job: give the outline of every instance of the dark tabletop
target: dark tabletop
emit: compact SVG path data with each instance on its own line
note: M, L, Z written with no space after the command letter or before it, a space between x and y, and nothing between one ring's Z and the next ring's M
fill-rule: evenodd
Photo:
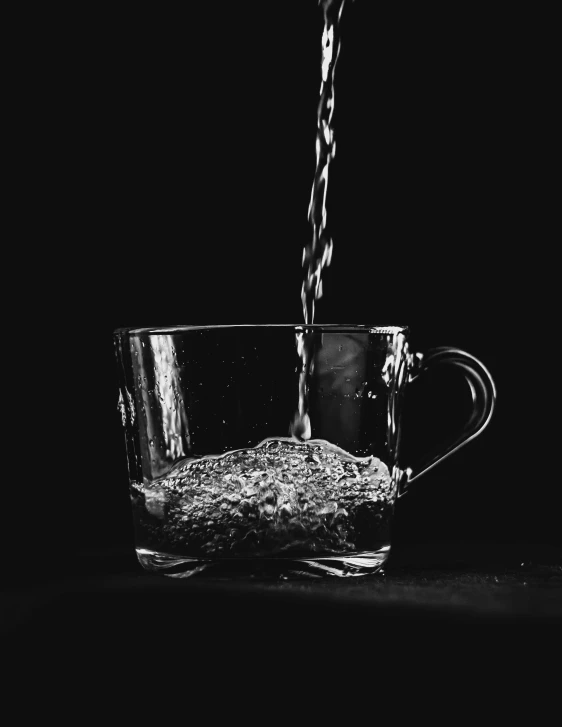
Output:
M135 690L181 689L212 689L219 683L237 690L261 680L272 688L279 678L300 687L314 679L325 686L329 675L340 685L368 675L372 693L383 674L404 684L425 681L424 689L463 690L476 679L492 688L499 676L511 686L511 704L517 693L516 681L527 684L533 679L541 692L557 693L557 671L562 645L562 553L560 547L483 544L438 544L395 547L384 573L369 577L321 580L264 581L200 578L175 579L143 572L130 548L84 552L66 562L65 570L22 571L2 594L2 639L12 672L27 675L35 668L42 682L53 670L55 661L67 665L64 680L53 678L54 683L84 682L86 672L102 682L101 692L111 686L127 701L127 693L119 685L132 681Z
M9 630L38 628L47 620L57 619L62 622L97 612L97 619L108 617L120 603L133 604L133 614L148 608L152 611L182 609L182 619L197 614L199 618L218 609L261 611L282 607L285 613L314 611L319 619L325 611L411 621L465 623L511 623L562 624L562 549L552 546L515 546L491 544L408 545L395 549L383 573L368 577L277 581L200 577L177 579L147 573L139 565L133 552L129 548L101 551L84 551L68 561L63 573L55 569L38 574L24 571L3 597L3 628ZM65 613L71 603L73 612Z

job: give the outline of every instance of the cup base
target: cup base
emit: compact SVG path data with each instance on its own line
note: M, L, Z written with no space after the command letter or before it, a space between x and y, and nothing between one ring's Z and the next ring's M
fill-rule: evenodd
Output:
M379 549L344 555L334 555L311 558L255 558L205 559L181 556L140 548L136 549L138 560L145 570L175 578L203 577L220 578L247 578L259 580L283 580L303 578L312 579L336 577L343 578L372 575L380 572L390 555L390 544L383 544Z

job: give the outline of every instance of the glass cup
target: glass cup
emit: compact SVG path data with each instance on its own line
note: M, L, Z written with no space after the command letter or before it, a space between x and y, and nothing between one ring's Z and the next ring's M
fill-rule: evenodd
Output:
M471 355L455 348L435 348L424 355L409 352L408 328L358 325L239 325L117 329L114 334L119 383L119 407L125 434L137 554L144 569L179 578L197 574L289 577L298 576L358 576L377 573L389 557L394 503L416 479L483 431L491 419L495 401L495 386L487 369ZM412 382L441 367L453 367L468 383L472 397L471 416L455 437L417 462L403 462L399 454L404 395ZM300 396L311 424L305 440L290 435ZM303 335L308 343L310 366L303 368L301 352Z

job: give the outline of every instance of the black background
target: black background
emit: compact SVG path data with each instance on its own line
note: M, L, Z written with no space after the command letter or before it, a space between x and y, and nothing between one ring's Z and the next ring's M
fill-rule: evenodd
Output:
M54 478L44 511L45 537L70 550L133 545L124 440L117 407L112 331L120 326L301 322L301 254L310 234L307 213L315 161L315 121L320 79L321 11L313 0L295 3L207 4L178 17L140 11L66 17L64 42L49 49L54 62L45 71L44 135L38 181L48 202L42 223L57 243L45 256L49 282L44 301L54 308L45 365L52 372L41 429L51 440L49 459ZM483 435L428 474L397 506L395 542L478 542L561 543L556 486L541 466L540 429L531 408L537 395L535 358L544 342L533 326L531 254L544 197L544 107L537 72L542 62L532 26L514 15L481 16L468 8L445 11L383 10L377 4L359 0L345 9L336 79L336 155L330 178L328 216L335 249L315 322L409 325L415 351L442 345L461 347L481 359L495 378L499 396L495 418ZM436 387L434 400L427 394L419 431L443 427L443 391Z

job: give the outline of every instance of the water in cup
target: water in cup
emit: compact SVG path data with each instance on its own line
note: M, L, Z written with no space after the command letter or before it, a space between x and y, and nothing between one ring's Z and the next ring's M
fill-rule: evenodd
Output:
M133 505L140 547L172 553L187 552L197 558L258 556L275 557L337 555L376 549L387 543L394 488L387 466L374 456L358 458L323 440L299 442L287 438L277 439L271 438L252 448L180 462L166 476L151 483L148 488L136 483Z

